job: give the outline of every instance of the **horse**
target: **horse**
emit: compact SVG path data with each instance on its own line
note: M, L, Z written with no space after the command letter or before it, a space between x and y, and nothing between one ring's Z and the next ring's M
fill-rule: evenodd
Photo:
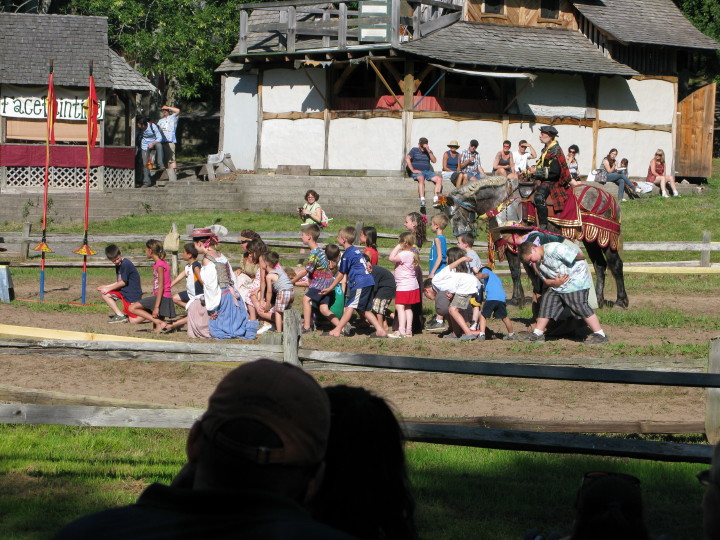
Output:
M629 303L624 283L623 262L617 250L620 240L619 207L616 199L595 186L583 185L571 188L577 202L578 216L582 222L582 227L562 221L560 226L550 218L547 231L573 240L581 240L594 267L596 278L595 288L599 306L612 305L604 299L605 274L608 266L616 282L617 296L614 306L626 308ZM518 207L521 199L527 199L531 194L530 190L521 194L521 187L517 180L504 177L487 177L480 180L474 180L450 192L441 202L441 208L450 220L455 236L475 230L474 223L477 216L484 216L488 222L488 231L491 227L502 225L500 217L519 219L521 213ZM497 256L507 258L513 283L513 295L509 302L524 306L524 293L521 281L521 264L516 247L508 242Z

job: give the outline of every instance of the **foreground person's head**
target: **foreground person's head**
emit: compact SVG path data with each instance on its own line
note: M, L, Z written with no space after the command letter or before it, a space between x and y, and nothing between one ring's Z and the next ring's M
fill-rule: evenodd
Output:
M363 388L340 385L324 389L330 399L331 426L326 459L325 479L311 507L316 519L363 540L387 539L413 539L417 537L414 521L414 504L406 469L402 430L393 412L386 402Z
M582 485L578 492L575 505L576 515L571 540L606 540L611 538L615 540L645 540L649 539L643 518L643 509L639 479L630 475L601 471L585 473Z
M322 478L330 423L330 413L328 400L324 392L314 379L300 368L287 364L263 359L237 367L223 378L209 399L207 411L191 430L187 445L188 460L194 471L193 489L219 490L246 489L268 491L289 497L301 503L309 501Z

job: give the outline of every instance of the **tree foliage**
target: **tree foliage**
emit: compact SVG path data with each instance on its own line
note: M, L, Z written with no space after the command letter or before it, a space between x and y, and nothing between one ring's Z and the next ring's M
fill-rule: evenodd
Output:
M679 0L679 6L684 15L699 29L707 35L720 42L720 0ZM699 62L697 67L701 71L695 75L720 82L720 51L716 51L714 55L707 55L704 60Z
M237 3L233 1L210 0L68 0L60 11L71 14L104 16L108 17L110 46L121 54L143 74L155 81L164 79L184 99L204 97L214 81L214 70L231 51L237 40L239 21Z

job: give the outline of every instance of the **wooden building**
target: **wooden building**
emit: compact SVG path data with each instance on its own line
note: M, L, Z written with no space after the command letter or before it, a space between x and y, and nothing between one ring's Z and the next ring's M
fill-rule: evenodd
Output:
M135 179L134 119L136 94L158 91L150 82L131 67L108 46L107 18L63 15L43 15L0 13L0 191L41 189L44 178L46 127L46 96L50 61L53 60L55 88L58 100L58 115L55 130L57 144L51 148L51 189L84 189L86 163L87 123L83 105L88 96L89 65L91 61L99 103L99 132L97 144L91 155L91 189L134 187Z
M314 169L348 169L401 170L405 153L424 135L438 157L450 140L457 139L464 149L471 138L479 139L482 165L489 168L504 139L537 141L540 124L557 125L562 145L578 144L581 173L588 173L615 146L630 162L630 175L643 176L656 149L663 148L675 174L691 177L710 177L714 84L687 93L687 79L694 57L720 49L720 44L695 29L670 0L459 0L458 4L434 0L361 0L357 11L348 10L346 2L323 4L313 0L292 0L241 5L240 38L237 46L217 70L223 74L220 149L232 153L235 164L244 169L275 168L280 165L307 165Z

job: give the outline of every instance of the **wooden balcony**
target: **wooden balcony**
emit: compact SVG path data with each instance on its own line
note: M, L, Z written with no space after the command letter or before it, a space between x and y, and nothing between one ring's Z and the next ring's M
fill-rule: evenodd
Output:
M460 20L463 6L437 0L361 0L357 11L349 10L347 5L350 0L340 0L333 3L322 3L315 0L286 0L288 1L260 2L240 5L240 37L236 57L248 57L256 54L293 53L300 51L343 51L353 46L385 45L397 48L401 43L418 38ZM262 47L262 42L277 41L278 47Z

